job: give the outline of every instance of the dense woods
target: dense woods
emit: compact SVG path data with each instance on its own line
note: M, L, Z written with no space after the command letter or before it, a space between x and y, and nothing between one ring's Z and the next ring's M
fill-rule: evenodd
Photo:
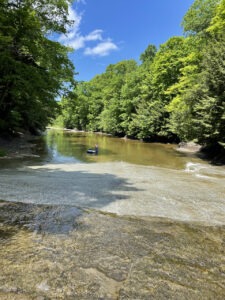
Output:
M0 5L0 110L0 132L10 134L19 129L29 130L33 133L44 129L51 119L54 118L58 108L56 97L65 94L73 83L73 70L74 68L67 55L69 49L54 41L47 37L54 33L62 33L66 32L66 27L70 22L68 19L68 1L46 0L1 0Z
M76 128L80 130L100 131L121 136L127 136L140 139L174 141L182 140L187 141L192 140L205 145L216 144L225 145L225 0L196 0L187 12L183 19L184 36L172 37L158 48L151 44L141 53L139 63L132 59L119 62L108 66L103 74L98 75L88 82L78 82L75 86L74 77L74 67L68 57L69 49L49 37L56 33L65 33L70 22L68 18L68 9L69 1L63 0L19 0L1 0L0 11L0 132L12 132L22 128L33 132L44 129L58 114L57 122L68 128Z
M62 113L60 120L66 128L75 128L84 130L101 131L121 136L126 135L132 137L153 140L181 140L186 141L193 140L202 144L225 144L225 1L211 0L196 0L185 15L182 23L184 31L184 36L178 37L172 37L158 48L150 44L140 56L141 63L131 60L122 61L108 66L103 74L98 75L88 82L79 82L77 87L69 97L64 97L61 102Z

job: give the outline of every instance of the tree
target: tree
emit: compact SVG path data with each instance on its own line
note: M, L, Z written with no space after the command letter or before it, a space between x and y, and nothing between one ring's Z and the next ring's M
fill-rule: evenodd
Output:
M209 32L214 36L217 35L224 35L225 29L225 0L222 0L220 4L217 6L215 15L211 21L211 23L208 29L206 30Z
M103 97L104 107L100 116L100 127L103 131L115 134L125 134L124 129L122 124L123 120L124 107L123 104L122 89L124 85L127 81L129 76L137 67L137 63L133 60L128 60L126 61L122 61L116 64L108 66L104 75L104 86L101 92Z
M181 70L182 75L179 81L168 90L168 93L175 94L171 102L168 106L168 110L171 114L170 121L170 127L173 132L179 135L182 140L195 140L203 144L210 144L224 141L224 93L225 89L224 82L225 67L224 46L224 37L221 31L219 34L217 30L223 22L220 17L224 8L222 1L215 10L217 15L208 19L207 23L211 27L203 29L208 33L206 40L196 37L187 38L187 45L189 48L189 53L184 60L184 66Z
M182 23L184 30L185 33L189 35L193 35L201 33L205 33L207 28L208 28L215 13L216 8L218 4L222 0L195 0L194 2L188 11L185 15Z
M193 122L196 140L203 144L213 144L220 143L225 145L225 39L218 41L213 41L208 46L202 63L203 67L203 70L199 77L200 83L197 91L199 96L198 97L193 108Z
M186 56L185 41L184 37L173 37L161 46L156 54L152 63L150 64L142 83L141 92L142 96L137 108L137 116L135 121L136 127L139 123L140 128L140 132L138 133L138 137L146 138L165 137L170 137L171 133L167 126L168 119L169 115L166 107L171 100L172 96L167 93L167 91L173 84L177 83L181 75L181 69L183 65L183 58Z
M191 135L195 132L194 131L191 125L192 119L192 115L193 107L196 97L196 95L191 91L198 89L199 83L199 75L202 69L201 63L203 55L202 50L202 40L192 36L185 39L185 55L182 59L182 66L180 69L180 74L179 80L172 85L167 89L166 94L170 96L171 100L166 107L166 108L170 115L168 122L168 126L169 130L178 136L183 140L187 140L195 138Z
M30 1L32 0L10 1L2 0L0 6L0 19L1 23L0 32L0 71L1 75L0 82L0 132L7 130L11 132L20 128L33 132L44 129L48 123L55 115L58 106L55 100L58 96L67 93L73 83L74 68L68 57L68 49L57 42L50 40L47 36L52 32L62 33L66 33L66 26L70 24L68 17L68 1L44 0Z
M142 64L149 63L151 63L154 59L155 56L157 52L157 49L155 45L150 44L146 49L140 56L140 60L142 61Z

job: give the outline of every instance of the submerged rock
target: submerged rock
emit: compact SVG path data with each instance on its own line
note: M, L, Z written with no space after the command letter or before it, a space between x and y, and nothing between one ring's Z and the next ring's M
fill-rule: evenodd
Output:
M37 205L1 202L0 209L1 223L0 246L0 260L1 276L0 299L132 299L225 299L224 278L225 267L224 262L225 226L206 226L175 221L163 218L154 218L120 217L116 215L89 210L84 211L70 206L61 206ZM65 230L65 223L68 230Z
M195 153L200 151L201 149L201 145L197 144L193 142L180 142L177 147L176 150L180 152L186 152Z

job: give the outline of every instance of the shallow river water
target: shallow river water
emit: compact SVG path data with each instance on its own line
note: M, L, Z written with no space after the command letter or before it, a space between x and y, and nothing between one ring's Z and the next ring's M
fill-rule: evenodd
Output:
M93 134L64 132L50 130L38 147L40 158L4 162L0 162L0 250L0 299L170 299L225 299L225 168L211 165L192 154L183 154L176 151L174 145L150 144ZM85 152L97 143L99 147L99 155L89 155Z

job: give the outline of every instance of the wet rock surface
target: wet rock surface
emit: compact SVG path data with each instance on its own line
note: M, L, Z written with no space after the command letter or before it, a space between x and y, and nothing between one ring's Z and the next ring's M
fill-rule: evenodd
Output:
M205 226L193 223L175 221L164 218L156 218L148 217L144 218L120 216L91 210L84 210L71 206L41 205L14 203L2 201L0 207L0 299L105 299L225 299L225 226Z
M188 152L195 153L200 151L201 150L201 146L200 145L193 142L180 142L177 147L176 150L180 152Z
M2 160L9 159L21 159L30 157L31 158L39 157L40 156L36 154L37 150L37 144L35 144L39 141L40 137L36 137L32 135L27 133L25 134L20 133L17 137L12 137L4 138L0 137L0 150L1 148L4 154L4 155L0 156L1 161Z
M175 170L128 164L123 162L115 162L113 163L98 163L88 164L78 163L34 165L15 168L7 168L1 169L0 176L0 199L10 201L41 204L58 205L67 205L85 208L91 208L120 215L126 215L162 217L190 222L200 222L207 225L225 225L225 185L224 187L225 173L224 168L216 168L205 165L188 163L186 170Z

